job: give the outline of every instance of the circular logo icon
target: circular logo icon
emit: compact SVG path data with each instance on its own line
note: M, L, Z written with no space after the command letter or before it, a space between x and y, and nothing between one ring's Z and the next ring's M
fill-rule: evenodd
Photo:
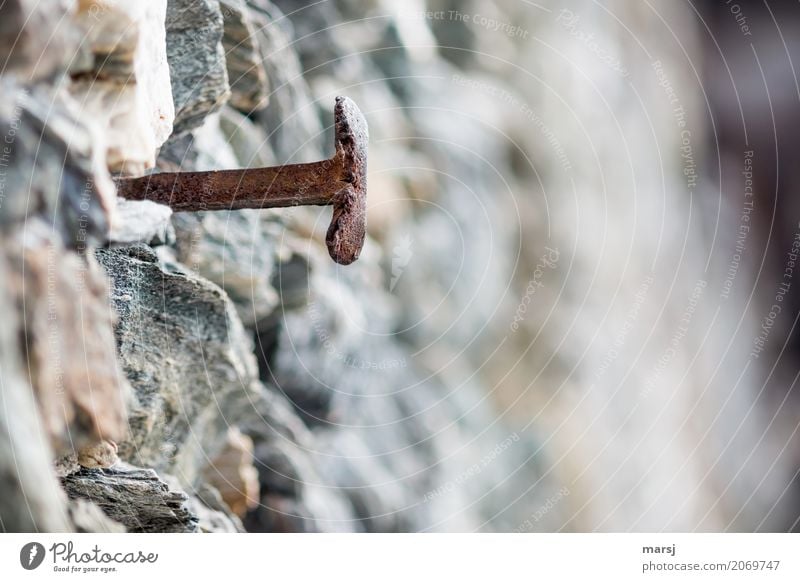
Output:
M45 557L45 549L42 544L35 542L30 542L23 546L20 552L20 562L23 568L27 570L32 570L41 565Z

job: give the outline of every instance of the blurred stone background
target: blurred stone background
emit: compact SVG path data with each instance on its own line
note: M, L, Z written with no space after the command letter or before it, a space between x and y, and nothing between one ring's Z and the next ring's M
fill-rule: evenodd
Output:
M791 126L800 98L787 47L768 5L739 1L737 11L717 3L550 1L229 0L71 1L8 0L0 8L0 280L0 530L5 531L689 531L784 531L798 528L798 438L795 242L800 218L792 198L793 170L774 170L792 148ZM357 102L370 123L368 240L358 263L342 268L329 260L323 241L331 209L308 208L172 214L167 207L117 198L112 176L311 162L331 155L333 98L343 93ZM796 9L781 15L785 27L797 26Z

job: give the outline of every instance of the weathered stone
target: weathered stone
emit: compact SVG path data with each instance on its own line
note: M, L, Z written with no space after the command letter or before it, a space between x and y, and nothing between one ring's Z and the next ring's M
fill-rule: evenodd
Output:
M254 116L268 131L269 138L279 162L312 161L320 158L326 150L325 136L311 99L307 83L302 74L302 68L294 48L290 21L268 0L248 0L251 16L257 30L262 59L268 77L273 88L268 105Z
M230 92L223 44L223 20L217 0L169 0L166 17L166 45L172 83L172 92L176 115L174 125L174 133L179 134L200 126L207 115L221 108L230 96Z
M231 107L225 106L220 113L219 120L219 126L221 131L236 157L239 166L246 168L253 167L273 166L277 163L265 132L262 128L254 124L250 118Z
M273 276L272 283L274 287L279 293L280 306L282 310L292 310L308 305L311 287L310 281L313 274L313 246L306 240L304 241L294 234L287 233L282 235L281 231L286 231L286 226L283 220L275 217L266 216L264 220L264 231L276 238L280 237L282 244L279 249L278 260Z
M2 387L0 391L0 493L0 529L5 532L68 531L70 526L64 509L64 500L51 466L52 450L42 428L34 395L25 378L23 359L18 341L18 329L17 312L6 284L0 287L0 310L4 315L4 325L0 326L0 373L2 377ZM8 268L5 260L0 260L0 280L7 281Z
M219 124L219 114L213 113L207 116L200 127L196 128L190 133L173 134L167 141L161 149L157 163L160 169L167 171L182 171L197 170L201 171L236 168L239 164L236 155L221 130Z
M346 365L352 359L362 360L364 354L355 353L359 348L359 327L365 323L360 317L353 294L344 286L334 280L325 280L326 293L309 293L308 266L302 259L297 265L290 261L282 264L275 285L282 297L286 297L280 316L282 326L278 331L277 344L271 358L261 362L262 379L277 385L290 400L306 423L312 425L331 421L335 406L336 385L344 385L354 381L363 386L358 367ZM293 257L298 259L303 256L295 253ZM287 274L284 284L283 273ZM328 379L335 379L335 385Z
M129 413L130 440L118 441L120 457L139 465L148 466L174 474L184 484L191 483L205 464L224 444L228 428L228 418L237 418L250 407L249 401L258 397L257 388L251 385L256 369L251 342L224 291L212 283L190 273L178 265L160 265L154 252L144 244L113 250L98 250L97 255L112 281L112 303L120 318L115 329L121 364L134 389L135 397Z
M224 169L239 167L239 163L235 152L231 144L227 141L226 136L220 125L220 113L215 113L208 116L202 126L194 131L194 138L191 148L197 152L196 168L201 170Z
M77 453L72 452L61 456L60 456L54 460L53 465L56 476L63 477L72 473L79 471L81 467L77 461Z
M167 140L159 151L158 157L156 162L157 168L161 171L178 171L182 170L186 171L198 169L195 167L196 153L192 148L194 137L192 133L183 133L181 134L174 134Z
M275 440L292 442L298 444L301 449L314 448L314 437L310 430L295 413L292 406L283 394L268 385L262 391L262 396L254 405L254 413L243 419L240 425L243 433L251 437L255 442L259 443L255 451L256 458L260 459L264 451L260 446L262 442Z
M192 491L194 496L190 496L190 505L199 518L198 526L201 532L218 533L225 533L244 532L245 530L240 518L231 511L215 488L203 482L199 487Z
M101 439L121 439L126 431L125 400L129 387L119 367L113 339L112 314L108 307L108 291L106 279L91 255L82 256L62 248L46 225L33 220L27 227L6 238L3 245L15 267L8 280L9 287L16 295L18 312L23 314L25 324L19 333L25 338L28 369L41 411L42 421L58 453L68 453Z
M105 241L112 221L115 202L115 189L107 172L103 148L97 148L90 126L84 123L73 101L62 95L50 95L46 92L31 92L0 80L0 85L8 97L0 101L0 134L3 140L0 162L3 171L0 183L0 227L27 220L39 214L53 226L67 246L82 249Z
M94 469L83 469L62 479L62 483L70 499L87 499L98 505L106 515L125 526L129 532L160 533L180 533L197 531L198 517L190 511L188 504L188 496L182 491L170 489L167 483L159 478L157 473L151 469L142 469L123 463L119 463L113 467L104 470Z
M80 0L73 19L82 31L80 50L82 58L70 67L70 74L75 77L86 76L92 81L114 81L125 83L127 79L135 82L134 60L140 36L145 32L140 27L140 20L143 7L139 7L114 0ZM149 4L165 7L165 3L157 1Z
M110 170L127 174L138 175L155 165L155 152L171 133L175 113L170 86L170 78L166 55L165 30L166 0L157 0L143 3L99 0L84 0L76 17L83 31L82 49L89 54L86 68L72 68L73 82L69 90L81 104L82 118L96 125L107 152L107 163Z
M244 0L220 0L220 6L224 21L223 45L225 49L227 71L231 89L230 105L247 114L263 108L267 103L269 90L266 73L261 58L260 48L256 29Z
M307 533L318 532L313 514L309 510L304 504L296 499L273 494L269 494L262 497L260 510L248 514L244 521L245 528L251 532L298 533Z
M290 18L293 36L304 40L292 49L301 60L303 71L315 67L333 67L343 53L342 41L351 35L337 34L335 23L344 22L338 9L342 2L329 2L319 3L307 0L248 0L253 4L272 12L278 10L284 14L294 15L299 11L303 18ZM365 9L363 0L357 18L362 18L365 13ZM395 57L395 61L403 60ZM331 73L329 69L324 73ZM268 6L273 3L274 7Z
M209 466L204 469L203 474L206 481L218 491L222 499L234 514L243 517L247 512L258 504L259 498L259 487L258 472L253 464L253 444L251 439L243 434L235 427L231 427L228 432L226 442L223 449L213 458Z
M111 441L103 440L82 448L77 452L76 459L79 466L86 468L106 468L112 466L119 461L117 454L118 448L115 442Z
M172 213L171 209L167 206L148 201L131 201L120 198L117 202L115 221L112 226L109 236L109 242L127 244L140 242L153 245L166 244L175 240L175 233L170 220Z
M30 82L53 74L67 66L75 49L80 36L69 17L70 2L45 3L35 0L6 0L0 4L0 63L4 63L0 73L15 73L24 82Z
M318 487L343 491L355 515L348 527L366 531L405 531L432 528L442 531L476 530L486 519L496 519L497 510L492 501L482 501L466 513L463 508L479 498L484 487L496 487L501 498L515 499L521 495L515 481L507 483L499 475L515 470L535 482L537 469L524 462L526 450L497 425L492 428L492 416L481 401L482 386L465 380L470 374L463 373L445 383L421 375L408 354L390 339L394 311L380 300L378 290L368 291L375 282L374 266L368 259L357 272L338 273L334 281L321 265L309 280L310 292L306 304L288 302L280 313L276 342L262 361L262 376L288 397L316 437L306 456L271 440L257 441L256 456L262 482L262 505L289 503L276 497L290 497L317 517ZM502 442L505 457L489 472L471 470L476 460L490 453ZM279 526L312 527L307 517L282 521ZM270 517L251 515L245 525L254 528L270 522ZM448 394L444 386L460 385L455 395ZM372 332L367 342L363 336L365 328ZM306 464L315 469L309 474ZM262 343L268 334L262 331Z
M240 210L231 212L177 213L172 220L176 228L178 260L196 272L224 288L233 302L241 319L247 327L255 327L262 320L270 315L277 304L278 298L271 281L274 261L271 237L265 232L261 220L266 211L254 210ZM165 159L182 161L192 169L207 170L236 167L240 165L237 156L227 141L220 124L220 115L210 115L203 126L195 131L191 139L169 140L170 150L163 154ZM260 130L251 124L250 129L256 132Z
M123 533L127 531L124 525L110 518L94 503L86 499L78 498L68 500L67 506L70 521L75 532L80 533Z
M277 295L271 283L273 255L269 250L271 245L261 230L260 210L242 210L225 213L205 213L195 216L177 218L175 222L180 233L178 240L178 259L203 276L223 287L233 301L239 315L246 326L253 327L271 313L277 303Z
M291 445L275 440L262 443L256 452L260 470L259 473L262 490L266 493L279 494L291 497L302 497L302 482L297 468L292 458L297 454L292 450Z
M283 395L273 388L267 388L264 398L254 404L256 414L245 420L242 431L251 436L256 446L254 453L259 474L261 499L259 504L245 516L244 523L248 531L283 531L300 532L311 531L340 532L359 531L360 528L345 492L325 485L326 479L317 472L312 452L320 448L314 435L293 412L292 408Z
M251 532L284 532L288 533L321 532L333 533L338 532L352 532L363 531L345 495L339 490L314 484L302 490L299 496L289 496L278 493L263 492L258 507L248 513L243 521L245 528ZM314 471L304 472L304 476L319 480Z

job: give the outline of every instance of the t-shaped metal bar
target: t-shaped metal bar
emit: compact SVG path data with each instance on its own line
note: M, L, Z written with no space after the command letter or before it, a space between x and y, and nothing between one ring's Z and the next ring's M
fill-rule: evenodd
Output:
M327 232L326 241L331 259L346 266L358 258L365 238L366 218L368 126L361 112L350 98L338 96L334 107L335 125L335 153L332 158L318 162L252 169L243 169L197 172L180 172L158 173L136 178L121 178L116 181L118 194L127 199L152 201L168 205L176 212L189 211L252 209L309 205L333 205L333 216Z

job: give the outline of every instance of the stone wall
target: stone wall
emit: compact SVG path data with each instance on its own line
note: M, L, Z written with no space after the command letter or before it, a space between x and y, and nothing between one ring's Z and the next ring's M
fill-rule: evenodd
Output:
M660 16L629 0L611 2L650 37L650 61L609 24L594 26L597 41L623 61L607 66L570 32L603 20L600 7L586 0L568 3L583 24L568 20L560 5L542 11L521 2L185 0L43 2L7 0L0 9L0 218L0 389L0 528L4 531L564 531L594 529L786 529L797 504L779 492L792 481L792 463L769 467L786 435L764 432L765 416L748 414L758 397L752 386L734 393L726 423L715 422L733 373L717 371L727 331L702 342L714 310L698 310L668 367L654 373L690 300L698 301L713 278L704 262L702 229L683 229L689 216L679 140L652 62L658 58L690 117L698 152L706 131L701 93L683 59L701 51L686 7L661 1ZM361 106L370 124L369 231L360 261L344 268L331 263L323 241L331 209L307 208L173 214L166 206L118 198L112 177L176 170L206 170L315 161L331 154L334 97L347 94ZM631 107L630 82L662 115ZM454 11L508 24L502 31L478 19L437 18ZM608 356L626 320L632 322L617 356ZM678 48L663 22L682 32Z
M399 192L425 187L413 176L377 176L371 181L370 239L358 264L340 269L328 259L319 235L330 210L242 211L172 215L165 206L116 198L112 177L166 169L203 170L314 160L330 154L333 89L353 96L364 107L375 136L391 136L419 122L389 108L404 104L388 83L347 87L377 70L381 60L357 55L344 62L343 86L311 89L308 82L330 83L335 71L303 76L308 53L295 44L296 29L278 6L264 0L157 0L147 3L79 2L56 14L41 4L19 0L2 8L22 29L21 45L4 33L2 50L11 57L1 78L4 96L0 124L9 146L4 157L2 221L5 325L3 330L2 523L3 530L158 531L373 531L509 529L514 521L498 516L495 508L540 472L516 434L497 420L480 380L457 368L447 380L416 355L420 342L396 333L413 314L412 299L387 291L387 263L394 223L412 210ZM522 478L506 481L493 472L464 473L496 448L504 454L497 461ZM370 150L374 166L406 148L375 146ZM348 49L332 37L327 50L345 57ZM307 20L339 18L332 5ZM411 59L398 53L393 66L408 67ZM41 37L54 40L38 55Z

